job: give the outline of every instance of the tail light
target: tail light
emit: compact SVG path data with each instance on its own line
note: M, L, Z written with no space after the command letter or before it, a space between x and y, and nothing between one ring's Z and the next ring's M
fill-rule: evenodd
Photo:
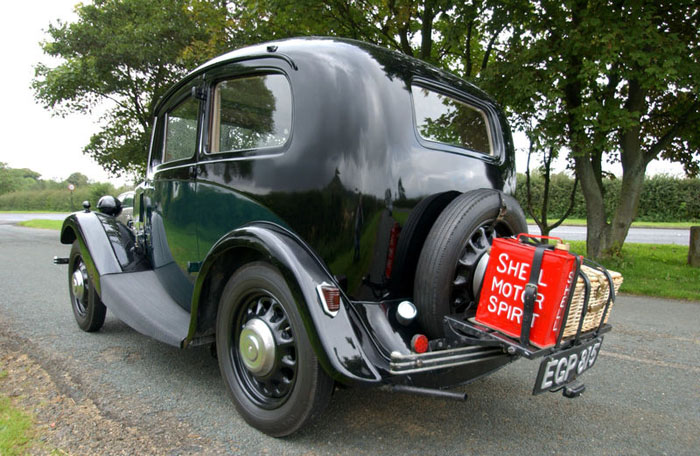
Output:
M421 334L417 334L413 336L411 342L411 346L412 350L416 353L426 353L429 347L429 343L428 339L425 335Z
M340 308L340 290L336 287L325 282L317 286L317 292L325 313L331 316L335 316Z

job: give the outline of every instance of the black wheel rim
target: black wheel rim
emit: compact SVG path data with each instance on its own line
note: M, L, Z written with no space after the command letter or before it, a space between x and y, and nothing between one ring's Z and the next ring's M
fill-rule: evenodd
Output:
M472 311L476 308L472 305L478 300L477 291L473 287L474 276L478 263L489 250L495 237L512 236L511 230L503 224L497 224L494 228L493 221L487 221L478 227L469 235L457 261L450 296L450 313L460 313Z
M252 402L265 409L275 409L284 404L292 393L297 376L297 351L295 338L288 315L280 303L272 294L265 290L256 290L244 298L234 321L234 330L231 337L229 354L231 358L237 380L244 393ZM242 332L250 320L258 319L265 323L271 332L274 339L274 361L270 370L263 375L256 375L247 368L239 350L239 341Z
M72 300L72 304L75 311L80 318L85 318L87 314L89 290L90 284L89 278L85 264L82 260L82 256L76 256L69 278L69 285L71 292ZM75 282L78 280L80 281L80 286Z

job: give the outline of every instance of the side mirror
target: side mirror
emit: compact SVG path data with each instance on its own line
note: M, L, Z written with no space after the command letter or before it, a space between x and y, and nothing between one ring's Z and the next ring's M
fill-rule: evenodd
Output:
M120 201L116 198L110 195L105 195L99 199L97 204L97 208L101 213L112 216L117 216L121 213L122 205Z

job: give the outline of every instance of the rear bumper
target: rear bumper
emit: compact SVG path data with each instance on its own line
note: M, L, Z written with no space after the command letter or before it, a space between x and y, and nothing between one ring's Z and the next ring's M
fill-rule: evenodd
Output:
M521 344L519 340L512 338L468 320L462 320L454 316L446 316L443 320L445 337L430 341L430 350L425 353L414 353L410 347L410 339L417 329L411 326L405 327L395 322L393 317L392 302L378 303L355 303L358 317L355 327L365 334L357 338L363 342L363 351L382 377L382 383L437 388L447 388L464 384L491 373L520 358L535 359L555 354L587 342L608 332L613 328L605 323L593 331L577 334L576 338L566 339L553 347L541 348Z
M465 347L446 349L438 351L432 351L420 354L402 354L398 352L392 352L389 372L393 375L404 375L429 372L441 369L460 367L504 357L504 352L502 348L498 347L465 346Z

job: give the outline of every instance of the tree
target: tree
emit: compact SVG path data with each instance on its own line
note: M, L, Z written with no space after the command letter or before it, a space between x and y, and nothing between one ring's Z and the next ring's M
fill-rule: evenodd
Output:
M557 158L558 154L553 145L542 151L542 165L538 170L543 179L543 193L542 198L539 202L539 211L535 210L533 203L531 187L531 168L530 166L532 154L537 152L538 147L534 139L530 136L530 146L528 151L528 155L526 171L526 197L528 213L532 216L540 231L543 236L549 236L551 231L561 225L570 215L575 205L575 201L578 179L575 178L572 190L570 194L568 206L564 213L560 216L556 222L550 224L548 220L549 200L549 196L551 188L552 166L553 160Z
M31 170L26 168L21 169L9 168L6 163L0 161L0 195L16 191L25 190L35 186L39 183L40 173Z
M79 172L74 172L66 179L66 183L67 182L76 186L76 187L87 186L88 184L88 177L85 175Z
M700 39L700 13L696 3L687 1L657 2L592 1L575 0L566 2L543 1L536 3L522 23L513 25L506 50L498 56L500 63L491 68L501 76L494 76L492 86L513 111L539 117L539 125L548 138L561 138L570 151L586 202L588 227L587 244L588 256L597 257L618 253L637 211L646 167L655 158L668 158L683 163L688 174L696 176L699 171L700 143L700 116L698 112L700 92ZM606 213L604 204L603 165L606 161L619 161L622 167L622 190L613 213Z
M73 23L59 23L48 26L49 39L41 45L48 55L59 58L62 62L54 68L38 63L33 84L36 98L55 113L61 115L71 112L88 112L104 102L111 108L103 115L101 130L92 137L84 152L114 174L140 172L145 165L147 147L155 104L169 86L198 64L232 47L301 35L325 35L355 38L399 50L413 56L454 69L467 77L477 75L491 60L497 38L514 13L523 9L528 2L511 0L505 8L502 3L480 0L456 5L446 0L362 0L358 1L336 0L245 0L234 2L223 0L97 0L89 5L80 4L75 8L79 19Z
M106 169L117 175L140 172L144 169L155 104L168 88L190 69L211 57L220 50L211 42L220 42L227 14L226 2L187 0L96 0L91 4L78 4L75 10L78 17L77 22L51 24L48 29L49 39L41 44L44 52L50 56L59 58L61 63L53 68L39 63L35 69L35 78L32 84L37 99L56 114L62 115L72 112L88 112L102 104L109 107L102 118L102 129L92 136L84 151Z
M442 0L327 0L322 2L315 0L242 0L233 13L235 28L234 35L237 42L252 43L295 36L316 35L344 37L361 40L400 51L404 53L441 66L468 78L473 78L487 67L493 56L497 40L508 24L527 9L528 2L519 0L499 1L480 0L465 2Z

